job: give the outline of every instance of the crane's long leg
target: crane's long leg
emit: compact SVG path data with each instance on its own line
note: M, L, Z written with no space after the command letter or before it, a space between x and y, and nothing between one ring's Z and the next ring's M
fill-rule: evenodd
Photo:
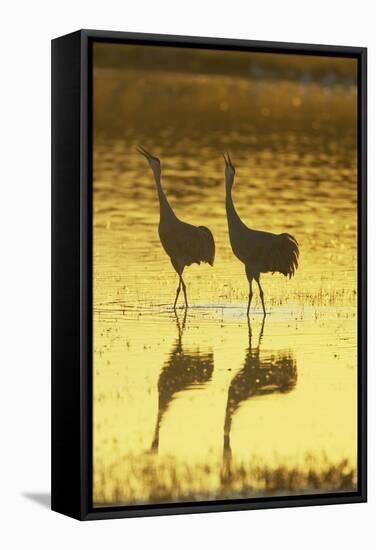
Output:
M261 286L259 278L259 275L256 279L257 284L258 284L260 296L262 304L264 316L266 315L266 313L264 301L264 293Z
M252 287L252 278L250 278L249 281L249 295L247 311L247 317L249 317L250 308L253 294Z
M184 297L185 301L185 307L188 308L187 296L186 291L186 286L183 280L182 275L184 268L184 266L182 266L175 260L171 258L171 262L173 266L179 277L179 285L177 289L176 294L174 305L174 309L175 311L177 302L180 292L181 288L183 288Z
M186 286L181 275L180 274L180 279L183 290L184 295L185 303L186 308L188 308L188 303L187 299Z
M173 308L175 309L173 310L176 310L176 306L178 298L180 293L181 287L181 277L179 274L179 284L177 289L176 294L175 300Z

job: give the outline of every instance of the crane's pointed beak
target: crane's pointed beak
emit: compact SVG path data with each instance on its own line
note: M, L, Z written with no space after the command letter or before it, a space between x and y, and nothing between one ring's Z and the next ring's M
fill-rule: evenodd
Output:
M141 154L144 156L148 159L152 158L152 155L141 146L139 145L136 150Z
M228 152L224 153L223 152L223 157L225 161L226 166L231 166L229 167L233 168L233 166L230 156ZM226 157L227 154L227 159Z

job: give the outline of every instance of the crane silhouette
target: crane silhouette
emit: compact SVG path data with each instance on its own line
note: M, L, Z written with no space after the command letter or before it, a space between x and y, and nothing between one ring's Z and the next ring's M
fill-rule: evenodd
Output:
M266 314L263 290L260 283L260 273L278 272L291 278L298 266L299 250L297 241L293 236L287 233L277 234L248 228L240 218L235 208L232 197L232 188L236 171L228 154L224 156L225 163L226 209L230 242L233 253L245 266L246 275L249 283L249 295L247 311L248 317L252 298L252 281L255 280L258 286L263 309L264 317Z
M170 258L172 265L179 277L179 283L176 291L176 295L174 305L174 310L182 287L184 293L185 307L188 307L186 287L182 276L184 268L194 263L206 262L213 266L215 254L215 244L213 236L211 232L207 227L201 226L197 227L182 221L176 216L168 201L161 184L161 164L159 159L153 156L147 151L143 147L139 146L137 150L141 154L146 157L153 173L157 190L159 200L160 210L159 235L161 243L165 251Z
M150 450L157 453L159 449L159 442L160 430L163 418L176 394L185 390L196 388L203 388L211 379L214 367L213 353L201 353L199 349L188 351L183 350L182 338L186 322L187 310L185 310L182 326L175 311L178 333L178 337L166 363L164 365L158 380L158 412L154 435Z

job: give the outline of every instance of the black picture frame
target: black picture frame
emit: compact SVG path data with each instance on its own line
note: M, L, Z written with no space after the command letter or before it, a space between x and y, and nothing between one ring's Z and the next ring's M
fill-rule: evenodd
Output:
M81 30L52 40L52 509L77 519L84 520L270 508L365 502L367 498L367 376L366 353L367 310L366 250L367 104L367 48L242 40L161 35L91 30ZM91 91L92 45L94 41L180 47L319 55L357 58L358 68L358 491L349 493L257 498L236 500L149 505L93 507L91 499L92 461L92 263L92 108Z

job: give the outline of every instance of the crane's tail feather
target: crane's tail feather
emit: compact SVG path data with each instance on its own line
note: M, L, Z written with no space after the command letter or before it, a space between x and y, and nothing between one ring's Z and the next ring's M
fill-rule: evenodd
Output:
M280 246L278 247L278 251L276 255L276 263L278 267L274 270L280 272L291 279L298 267L299 252L299 248L297 240L291 235L287 233L279 234L280 242Z

